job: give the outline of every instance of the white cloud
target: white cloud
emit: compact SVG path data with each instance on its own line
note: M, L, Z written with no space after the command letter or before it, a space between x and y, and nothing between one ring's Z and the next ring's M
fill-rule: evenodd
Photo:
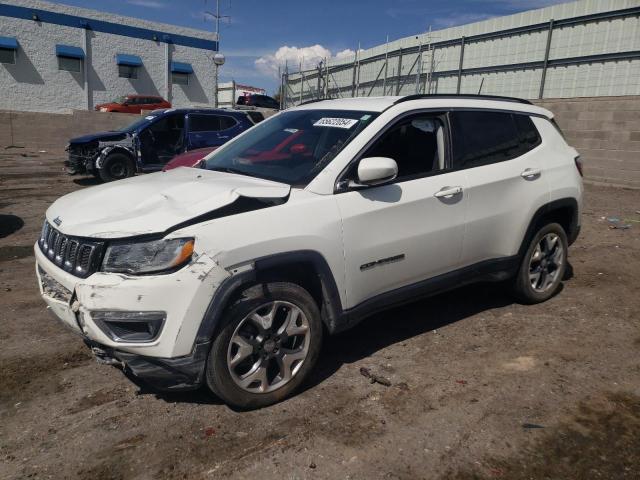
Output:
M330 58L343 59L353 58L356 51L349 49L345 49L333 55L329 49L318 44L307 47L283 46L274 52L263 55L256 59L254 63L256 68L262 73L269 76L277 78L278 70L279 67L283 68L287 64L291 72L298 69L301 63L304 70L316 67L320 62Z
M316 65L325 58L332 57L331 51L320 45L318 44L308 47L282 46L276 52L262 56L255 61L256 68L264 74L277 77L278 69L286 64L293 69L298 69L301 63L303 68L310 68Z
M356 53L354 50L348 49L344 49L344 50L337 52L335 56L336 59L343 59L354 58Z
M162 9L167 7L167 4L154 0L126 0L126 3L133 5L147 8L158 9Z

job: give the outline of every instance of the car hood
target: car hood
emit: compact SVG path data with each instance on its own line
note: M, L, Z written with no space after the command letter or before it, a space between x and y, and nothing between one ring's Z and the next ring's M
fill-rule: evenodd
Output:
M165 172L161 172L130 178L77 191L64 196L53 203L46 212L46 219L65 235L109 239L164 232L174 226L212 212L232 203L241 197L264 199L285 199L290 193L290 185L239 175L184 167Z
M97 141L115 141L122 140L126 138L128 134L124 132L110 131L112 132L102 132L91 134L86 135L74 138L69 141L70 144L83 144L92 142Z

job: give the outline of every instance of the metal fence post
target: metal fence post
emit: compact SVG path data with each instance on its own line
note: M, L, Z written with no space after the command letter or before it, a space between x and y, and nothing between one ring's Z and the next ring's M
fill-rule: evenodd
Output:
M422 67L422 40L420 37L418 51L416 60L418 68L417 67L416 74L415 94L421 93L419 91L420 79Z
M385 48L384 70L383 91L383 96L387 95L386 94L386 88L388 72L388 50L389 38L387 34Z
M402 49L400 46L399 51L398 68L397 73L396 96L400 94L400 86L401 88L400 80L402 73L402 62L403 56Z
M456 93L459 94L461 89L461 79L464 57L465 38L463 35L461 38L461 44L460 48L461 48L460 54L459 65L457 83L457 88Z
M357 51L354 58L353 68L352 79L352 97L355 97L356 81L356 77Z
M549 57L552 38L554 20L550 18L547 39L545 54L541 77L540 87L539 94L538 98L542 100L544 92Z
M356 53L356 61L357 65L356 80L355 92L356 92L355 96L359 96L360 75L360 41L358 44L358 49Z

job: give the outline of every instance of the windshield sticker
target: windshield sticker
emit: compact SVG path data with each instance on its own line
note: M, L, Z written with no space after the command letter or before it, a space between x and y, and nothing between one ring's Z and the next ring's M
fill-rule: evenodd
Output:
M150 116L146 116L145 119L147 120L151 120L155 118L155 116L151 115Z
M298 129L292 128L288 128L284 129L284 131L289 133L293 134L298 132Z
M363 115L360 120L362 121L366 121L370 119L371 117L371 115L366 114L368 115Z
M336 118L326 117L322 118L314 123L313 126L326 127L338 128L349 129L359 122L355 119L343 118Z

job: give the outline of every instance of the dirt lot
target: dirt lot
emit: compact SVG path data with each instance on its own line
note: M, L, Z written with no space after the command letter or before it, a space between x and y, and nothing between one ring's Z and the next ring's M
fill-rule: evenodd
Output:
M559 295L542 306L518 306L496 286L474 286L384 313L327 342L318 372L303 393L277 406L248 413L234 412L205 392L159 395L130 381L117 369L96 364L79 339L50 317L36 289L32 249L48 205L60 195L91 184L60 174L62 155L14 149L0 151L0 478L84 478L99 479L204 478L371 479L449 478L453 479L640 478L640 222L626 230L610 229L606 217L640 220L640 191L588 186L582 236L569 252L574 274ZM359 372L362 366L390 380L391 386L372 383Z

